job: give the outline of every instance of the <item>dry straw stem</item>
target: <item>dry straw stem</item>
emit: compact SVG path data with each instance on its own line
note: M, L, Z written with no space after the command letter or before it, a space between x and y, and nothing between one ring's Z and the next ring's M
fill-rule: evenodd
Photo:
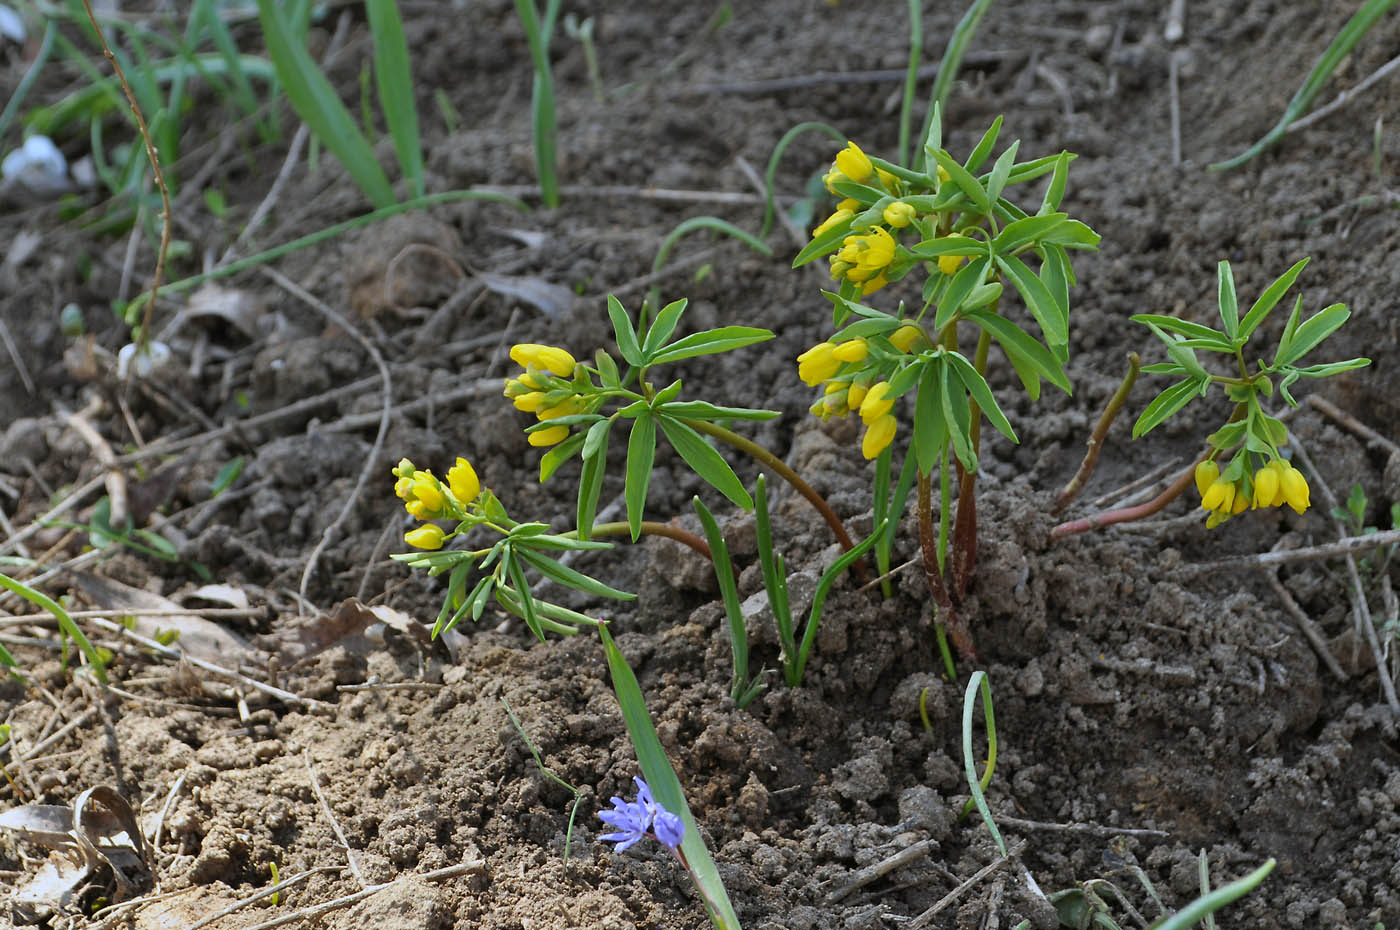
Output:
M967 891L997 870L1009 863L1021 853L1027 845L1027 841L1023 840L1010 850L1006 856L994 860L951 891L931 907L913 919L907 926L909 930L917 930L928 925L940 912L955 902Z
M1392 455L1400 454L1400 445L1380 434L1354 417L1338 408L1318 394L1313 394L1308 397L1308 403L1324 414L1332 418L1345 428Z
M1178 578L1190 578L1203 574L1263 567L1269 567L1308 561L1318 561L1335 558L1389 544L1400 543L1400 530L1391 530L1367 535L1347 537L1328 544L1222 559L1212 562L1194 563L1183 566L1174 573Z
M861 869L850 876L847 882L827 896L827 903L832 904L836 903L863 887L872 883L892 871L917 860L938 848L938 843L933 840L921 840L895 853L881 861Z
M267 930L293 923L310 924L317 919L333 911L351 906L391 886L393 881L364 887L361 891L316 905L306 907L289 914L245 928L245 930ZM459 864L423 873L415 873L410 876L420 881L440 881L466 874L485 871L486 865L485 860L470 860ZM202 922L187 929L193 930L206 925ZM268 889L264 896L272 893L273 889Z
M329 821L335 835L345 851L349 868L362 889L368 887L358 863L354 849L350 845L323 792L309 754L309 749L303 748L303 757L309 780L323 812Z

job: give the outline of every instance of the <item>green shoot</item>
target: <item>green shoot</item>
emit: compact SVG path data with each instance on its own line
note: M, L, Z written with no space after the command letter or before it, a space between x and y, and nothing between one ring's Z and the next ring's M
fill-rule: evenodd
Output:
M532 756L540 772L573 794L574 799L570 812L564 843L563 862L567 865L571 849L572 834L578 809L582 799L582 791L564 780L543 763L540 753L507 701L502 697L501 702L505 709L511 722Z
M1003 856L1007 856L1007 848L986 802L984 791L991 781L995 768L997 752L997 736L989 682L985 673L979 670L972 673L965 692L962 723L962 741L965 771L971 796L960 816L965 816L975 806L992 836L997 847ZM973 714L979 689L981 694L988 745L987 764L981 779L977 778L973 745Z
M557 172L557 135L554 87L549 58L549 47L560 6L560 0L546 0L546 9L542 20L533 0L515 0L515 6L524 29L535 71L532 96L532 109L537 173L543 202L550 209L558 208L560 201Z
M764 687L760 676L750 681L748 666L748 641L732 566L724 538L712 514L697 495L693 500L694 508L701 521L711 552L712 561L729 623L733 664L730 694L740 708L746 707Z

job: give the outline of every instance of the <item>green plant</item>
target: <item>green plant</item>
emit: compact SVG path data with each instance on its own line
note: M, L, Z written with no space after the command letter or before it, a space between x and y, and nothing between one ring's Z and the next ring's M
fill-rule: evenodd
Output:
M1380 531L1377 526L1366 524L1365 517L1369 501L1362 485L1356 482L1352 488L1344 507L1333 507L1331 515L1345 526L1351 536L1371 535ZM1394 543L1378 547L1370 557L1362 558L1357 565L1364 576L1379 577L1385 573L1396 548ZM1393 501L1389 511L1391 529L1400 529L1400 501Z
M546 0L545 14L541 17L534 0L515 0L515 6L524 30L534 68L532 99L532 113L537 171L543 203L552 210L560 204L557 173L556 112L553 81L549 58L549 48L560 7L560 0Z
M502 697L501 702L513 726L529 751L539 771L544 775L571 793L574 799L570 809L570 813L564 841L563 862L567 864L571 849L572 835L578 808L583 799L582 791L564 780L545 765L538 750L507 701Z
M104 659L82 631L58 602L23 582L0 573L0 586L18 595L54 617L57 621L64 645L63 656L65 664L67 660L67 644L70 639L77 645L100 682L106 684L107 678ZM4 647L0 645L0 666L13 669L18 667L13 657Z

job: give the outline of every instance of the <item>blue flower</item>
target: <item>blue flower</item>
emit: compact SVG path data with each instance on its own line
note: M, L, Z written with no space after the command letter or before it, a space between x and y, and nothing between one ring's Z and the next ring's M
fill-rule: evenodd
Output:
M623 852L649 834L674 851L680 844L684 834L684 824L679 816L667 810L656 801L649 787L641 777L633 777L638 789L635 801L626 801L616 796L611 799L613 809L599 812L600 819L615 828L615 832L600 836L601 840L618 843L617 850Z

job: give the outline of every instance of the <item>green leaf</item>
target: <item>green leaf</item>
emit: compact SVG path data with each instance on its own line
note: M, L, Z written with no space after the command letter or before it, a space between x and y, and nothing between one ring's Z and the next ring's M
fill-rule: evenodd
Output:
M796 657L786 576L786 570L782 556L775 553L773 545L766 490L766 475L760 474L757 479L755 496L756 532L758 553L769 605L774 617L778 632L782 660L785 666L791 666Z
M1068 168L1070 160L1068 152L1063 152L1055 158L1052 178L1044 196L1038 215L1044 216L1053 214L1059 207L1066 189Z
M1137 314L1130 317L1132 321L1144 324L1151 324L1162 330L1179 333L1203 347L1209 347L1217 351L1232 353L1234 348L1230 341L1212 328L1195 322L1159 314ZM1164 340L1168 346L1177 344L1174 340Z
M1041 240L1041 244L1054 244L1066 247L1087 250L1097 249L1102 237L1085 224L1077 220L1068 220L1067 222L1045 233Z
M628 313L617 298L610 294L607 299L608 312L620 353L628 364L638 367L647 364L647 357L642 353L633 324Z
M585 438L585 434L576 432L550 449L541 457L540 466L540 483L545 482L566 462L581 451Z
M679 781L665 753L650 717L639 683L605 626L599 624L599 634L603 644L614 689L644 777L660 805L681 818L685 826L681 847L698 888L716 926L722 930L740 930L740 925L716 867L686 801Z
M640 537L640 527L655 455L656 441L656 424L653 415L648 411L638 416L634 421L629 435L624 492L631 538L634 543Z
M1342 361L1316 365L1295 369L1296 373L1302 377L1321 378L1368 366L1371 362L1370 358L1358 357Z
M960 164L943 150L939 150L934 153L939 166L944 168L952 182L962 191L984 216L992 213L992 202L983 186Z
M216 497L235 483L241 475L245 464L244 456L237 456L221 467L210 487L212 497Z
M1010 253L1042 237L1049 231L1065 223L1068 219L1068 213L1050 213L1017 220L1005 226L992 241L991 246L994 253L1001 254Z
M1295 330L1286 350L1281 348L1274 362L1275 366L1291 365L1309 352L1349 319L1350 313L1344 304L1338 303L1328 307L1314 315Z
M604 387L617 388L621 386L620 373L615 362L607 351L600 348L595 352L595 364Z
M957 317L958 312L972 291L983 283L991 264L991 259L984 255L964 266L955 273L949 285L944 292L938 306L934 322L935 330L940 331Z
M733 419L755 421L764 421L774 419L782 414L776 411L715 405L704 401L689 401L658 404L655 409L660 413L665 413L675 417L697 419L712 421L723 419Z
M614 588L569 567L558 561L533 550L521 547L517 549L519 556L546 577L575 590L591 595L626 601L635 600L637 595Z
M1237 421L1225 425L1207 437L1208 444L1217 449L1226 450L1240 441L1246 428L1246 423L1242 421Z
M969 173L978 171L981 166L989 156L998 136L1003 120L1002 116L998 115L983 135L970 154L965 167Z
M931 474L941 458L942 452L948 441L948 432L942 409L937 373L932 364L924 364L916 400L913 446L919 470L925 474Z
M1020 144L1019 140L1013 142L999 158L994 165L989 178L986 190L988 198L994 202L998 199L1006 184L1012 168L1015 163L1015 156Z
M1194 350L1188 346L1183 346L1183 341L1176 337L1167 335L1156 324L1149 322L1145 324L1158 336L1165 346L1169 357L1195 378L1209 379L1209 375L1196 358Z
M969 312L965 317L987 332L997 341L1015 368L1032 400L1038 399L1040 394L1040 378L1044 377L1067 394L1072 393L1072 388L1059 359L1044 346L1023 330L1006 319L985 310Z
M982 255L987 253L987 245L980 240L957 234L952 234L923 241L908 249L911 254L922 259L934 258L946 254L971 255Z
M395 0L366 0L366 10L375 51L374 72L381 109L393 140L401 171L415 197L422 197L425 192L421 143L408 48Z
M587 433L582 451L583 457L576 511L576 526L580 539L588 540L597 512L597 507L607 463L608 441L613 420L605 419L594 424Z
M1162 391L1146 408L1135 423L1132 434L1134 439L1146 434L1161 423L1176 413L1198 394L1201 382L1195 378L1187 378Z
M1042 260L1041 279L1059 307L1062 316L1067 320L1069 315L1069 290L1076 282L1071 262L1064 247L1053 243L1047 244L1042 241L1037 250Z
M673 333L688 303L687 299L683 298L672 302L661 309L652 324L646 337L643 347L643 353L648 356L653 355L663 346Z
M970 410L966 393L960 389L954 392L950 375L950 366L946 361L938 365L938 370L942 410L954 451L965 469L974 473L978 466L976 451L972 447L970 436Z
M6 575L0 573L0 586L5 588L29 601L40 609L49 613L55 618L62 634L74 640L92 667L99 681L105 685L108 681L104 661L95 648L61 605L38 590ZM14 663L12 656L7 664L13 667Z
M532 633L543 643L545 637L535 605L535 600L531 593L517 552L512 549L504 557L506 570L514 587L517 598L515 606L517 615L522 618ZM499 602L502 589L497 588L497 596ZM509 602L500 601L509 609Z
M1218 279L1218 302L1225 335L1232 342L1236 338L1239 328L1238 304L1233 276L1229 262L1222 259L1217 265ZM1233 351L1233 345L1228 350Z
M774 335L770 330L744 326L727 326L690 335L670 344L652 356L648 364L654 365L677 361L698 356L716 354L772 339Z
M737 701L748 689L748 640L732 565L724 537L711 513L698 496L692 498L694 508L700 520L711 551L711 559L729 623L733 666L731 685L731 697Z
M752 509L753 503L742 483L730 467L714 448L710 446L698 432L688 425L670 416L662 415L657 417L662 430L671 444L697 475L710 484L738 506L746 510Z
M1008 181L1008 185L1014 185L1035 179L1055 170L1057 160L1067 153L1060 154L1043 156L1014 166ZM1073 161L1077 156L1072 153L1068 153L1068 160Z
M999 432L1014 443L1019 443L1018 438L997 402L986 380L967 359L957 352L949 352L946 357L957 376L979 406L981 411Z
M1305 257L1299 261L1270 285L1250 308L1241 324L1238 335L1238 339L1247 340L1287 292L1310 259Z
M1057 301L1046 286L1020 259L1013 256L998 255L996 259L997 265L1020 293L1029 311L1039 325L1048 345L1059 354L1066 350L1068 339L1068 321Z

